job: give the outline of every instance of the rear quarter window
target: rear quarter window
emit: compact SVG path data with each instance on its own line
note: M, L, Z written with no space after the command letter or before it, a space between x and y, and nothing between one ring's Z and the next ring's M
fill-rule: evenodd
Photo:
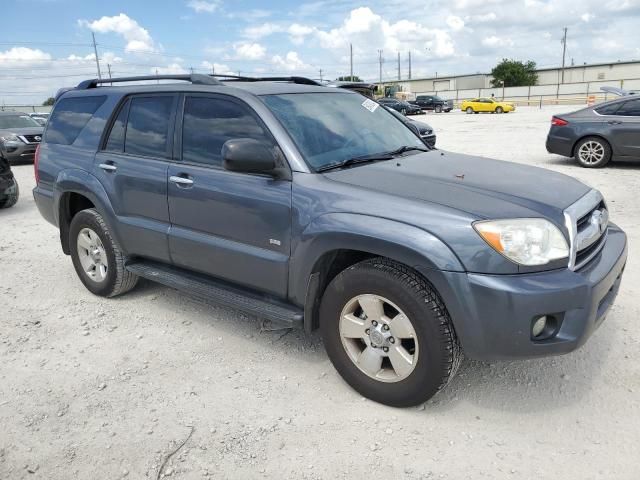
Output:
M48 122L45 138L46 142L50 143L68 145L72 144L100 106L105 102L107 96L87 96L85 97L74 97L60 100L56 106Z
M605 105L595 108L595 110L598 114L603 115L614 115L620 107L621 103L617 102L619 103L616 103Z

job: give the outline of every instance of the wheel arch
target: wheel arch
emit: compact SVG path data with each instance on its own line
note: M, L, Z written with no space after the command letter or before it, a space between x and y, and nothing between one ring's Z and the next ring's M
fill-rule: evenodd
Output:
M311 331L317 328L319 303L327 286L334 277L346 268L363 260L374 257L383 257L397 262L415 270L418 266L426 270L435 269L457 271L464 271L462 264L445 243L430 233L416 227L391 220L354 214L327 214L319 218L306 228L301 236L301 240L292 254L290 269L289 289L291 301L305 307L305 330Z
M70 254L69 237L69 226L74 215L87 208L94 208L101 214L111 233L121 246L120 238L114 224L111 220L115 215L104 189L97 178L82 170L65 170L60 172L55 183L54 202L54 210L57 217L57 223L59 227L61 244L63 252L68 255Z

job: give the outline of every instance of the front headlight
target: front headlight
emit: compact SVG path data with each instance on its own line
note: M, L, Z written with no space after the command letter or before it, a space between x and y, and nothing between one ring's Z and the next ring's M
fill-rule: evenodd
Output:
M480 236L495 250L513 262L526 266L543 265L555 260L569 257L569 247L565 238L559 229L548 220L536 218L525 218L523 219L514 219L476 222L473 226Z
M6 134L2 136L0 136L0 140L4 143L12 143L19 142L21 141L18 136L17 136L13 134Z

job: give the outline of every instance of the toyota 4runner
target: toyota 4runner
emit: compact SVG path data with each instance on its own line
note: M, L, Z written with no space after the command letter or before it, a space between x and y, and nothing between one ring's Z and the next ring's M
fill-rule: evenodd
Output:
M579 348L603 321L618 292L627 254L627 238L609 219L603 195L572 178L539 168L428 149L418 135L377 103L349 90L324 87L300 77L263 79L188 75L161 77L189 82L156 84L157 76L107 80L89 80L59 95L36 157L34 198L43 217L59 228L62 251L70 256L81 282L94 294L109 297L132 290L139 276L289 326L321 331L328 355L342 377L362 395L392 406L406 406L425 401L446 385L455 373L463 354L478 360L514 359L562 354Z

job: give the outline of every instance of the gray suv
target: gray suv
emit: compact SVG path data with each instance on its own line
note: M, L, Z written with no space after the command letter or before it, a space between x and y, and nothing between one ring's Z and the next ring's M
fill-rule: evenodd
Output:
M534 167L429 149L412 129L373 101L349 90L325 87L300 77L268 79L188 75L162 77L189 82L156 84L157 76L121 79L86 81L58 97L36 159L37 185L33 192L40 214L59 228L62 251L70 256L81 282L94 294L112 298L133 288L139 276L287 326L321 331L328 355L342 377L362 395L392 406L409 406L425 401L451 381L464 353L478 360L518 359L567 353L581 346L603 321L618 292L627 256L626 234L610 221L602 194L570 177ZM153 84L130 84L136 80L152 80Z
M33 161L36 148L42 139L43 127L26 113L14 112L0 112L0 156L11 162L20 161Z

